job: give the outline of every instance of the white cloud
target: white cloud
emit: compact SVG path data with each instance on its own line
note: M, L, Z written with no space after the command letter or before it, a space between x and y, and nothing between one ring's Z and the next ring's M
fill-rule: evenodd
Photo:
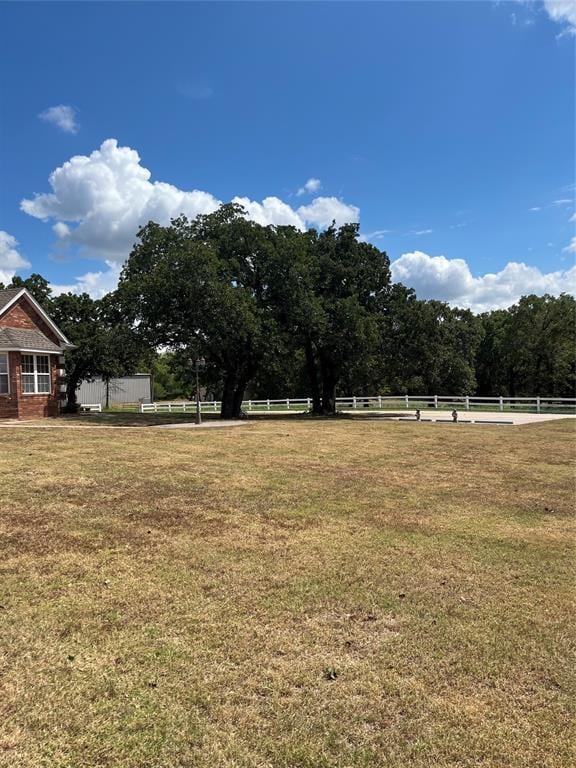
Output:
M305 183L303 187L299 188L296 194L299 196L305 195L307 193L312 194L317 192L321 189L322 185L320 180L312 177Z
M17 270L24 268L30 267L30 263L20 254L17 248L18 242L14 237L5 231L0 230L0 282L7 284L12 280Z
M74 283L68 284L50 284L54 295L59 295L62 293L87 293L94 298L101 298L106 294L116 289L119 279L122 266L114 262L107 261L107 270L92 272L88 272L76 278Z
M309 205L298 208L297 212L301 219L311 225L323 228L330 226L334 220L337 226L345 224L358 222L360 211L358 207L350 205L335 197L318 197L312 201Z
M43 120L54 125L59 128L64 132L74 134L78 132L79 126L76 120L76 111L73 107L65 105L59 105L46 109L38 116Z
M443 256L431 256L419 250L404 254L398 259L391 263L392 279L415 289L419 298L429 299L433 298L445 301L454 306L469 308L476 312L482 312L497 308L505 308L516 302L522 295L533 293L540 295L546 293L557 295L563 292L576 294L576 267L563 271L543 273L537 268L528 266L524 263L510 262L499 272L486 274L478 277L473 276L466 261L462 259L448 259Z
M261 204L246 197L237 197L233 198L232 202L240 204L246 209L249 218L261 225L266 226L271 224L280 225L291 225L300 229L304 229L302 220L292 208L277 197L265 197Z
M566 30L572 34L576 34L576 2L573 0L544 0L544 7L550 18L554 21L566 25Z
M529 209L529 211L534 212L540 211L541 209L541 207L539 206L534 206Z
M573 236L568 246L567 246L562 250L565 252L576 254L576 236Z
M138 153L129 147L119 147L116 139L109 139L88 156L81 155L73 157L52 173L49 180L52 191L21 202L21 209L30 215L45 221L54 220L53 230L60 246L77 246L88 256L122 264L135 242L137 230L151 220L167 226L171 218L184 214L190 218L213 212L221 205L221 201L210 193L197 190L185 191L165 182L151 181L151 172L142 166ZM360 210L334 197L318 197L308 205L295 209L276 197L267 197L261 203L244 197L235 197L233 201L243 205L252 219L262 224L291 225L303 230L308 226L328 226L334 218L338 225L358 220Z
M382 229L366 233L361 233L358 239L362 242L369 242L375 240L381 240L387 234L392 230Z
M563 26L560 36L567 34L576 34L576 4L574 0L515 0L524 6L532 14L542 11L546 13L551 20ZM524 25L531 26L534 22L534 18L528 18L523 21ZM518 21L516 14L512 13L511 18L513 25L516 25Z

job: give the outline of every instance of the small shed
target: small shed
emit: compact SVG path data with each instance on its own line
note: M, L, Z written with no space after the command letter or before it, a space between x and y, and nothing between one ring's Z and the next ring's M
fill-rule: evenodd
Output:
M103 407L144 402L150 402L152 398L152 374L139 373L132 375L111 379L107 382L98 377L90 381L85 381L80 385L77 395L77 401L81 404L99 404Z

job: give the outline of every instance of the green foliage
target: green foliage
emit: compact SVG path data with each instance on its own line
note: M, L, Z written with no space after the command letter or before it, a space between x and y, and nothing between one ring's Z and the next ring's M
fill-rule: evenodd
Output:
M223 417L238 416L246 387L264 361L273 354L280 342L278 325L271 305L266 278L271 269L272 231L246 219L240 206L228 205L211 215L199 217L191 223L184 217L173 221L170 227L162 227L151 222L139 232L140 241L130 256L121 279L119 297L126 314L132 318L142 338L156 346L163 345L178 353L180 365L191 370L195 358L202 355L207 361L204 377L214 386L221 380Z
M79 295L67 293L51 299L50 313L56 323L76 347L66 351L65 356L67 403L67 410L74 411L76 404L76 392L81 382L99 374L105 380L133 372L142 354L142 350L138 339L129 325L119 322L113 295L100 300L95 300L85 293Z
M156 356L153 362L152 367L154 386L154 391L153 395L155 400L169 400L181 398L191 398L195 389L195 381L194 372L188 361L183 360L177 353L165 352Z
M412 290L398 284L392 288L382 319L383 361L382 375L387 390L396 393L418 394L427 393L464 395L474 393L476 386L474 363L477 349L483 335L482 322L468 310L453 309L443 302L418 300Z
M315 413L335 413L335 395L382 393L533 396L576 396L576 357L575 353L576 301L572 296L526 296L508 310L498 310L479 316L439 301L420 301L412 289L391 282L387 255L359 238L358 224L302 232L290 226L264 227L248 220L241 206L230 204L191 222L182 216L164 228L151 221L138 233L139 239L125 266L118 291L100 300L69 294L52 297L48 282L35 273L25 280L15 277L10 286L28 288L78 348L66 353L68 400L73 407L76 388L82 380L99 374L108 379L144 367L154 370L156 399L195 396L195 358L206 358L200 382L209 399L221 399L223 417L238 417L243 398L311 396Z
M18 276L13 277L10 284L5 286L0 282L0 290L7 288L26 288L41 305L49 312L51 297L51 290L48 281L44 279L41 275L34 273L24 279Z
M477 354L476 365L478 372L480 393L488 395L529 396L539 395L576 397L576 349L574 339L576 324L576 300L571 295L563 294L558 297L529 295L507 310L500 310L483 315L484 337Z
M387 256L371 245L359 241L358 225L352 224L337 229L333 226L321 233L311 230L302 234L292 228L285 227L276 229L276 268L271 276L271 290L280 326L285 329L291 344L304 355L307 376L315 413L334 413L336 388L356 368L363 365L378 349L380 341L378 316L390 284L389 262Z

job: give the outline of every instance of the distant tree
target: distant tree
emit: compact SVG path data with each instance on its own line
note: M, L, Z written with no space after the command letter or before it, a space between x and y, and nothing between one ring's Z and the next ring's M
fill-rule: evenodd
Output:
M416 394L428 393L464 395L474 393L476 386L474 363L483 332L481 321L468 310L455 309L442 302L418 300L414 291L400 284L395 284L389 295L382 321L383 365L386 388L393 392Z
M475 361L475 366L477 382L477 393L486 396L499 396L508 394L509 372L508 363L506 357L510 339L507 329L507 323L509 319L509 314L507 310L496 310L483 314L479 317L483 328L483 335L478 348Z
M188 395L188 388L180 381L175 368L174 353L168 352L164 352L154 357L151 367L154 387L153 396L154 400L172 399ZM143 368L144 364L139 366Z
M506 310L498 310L481 316L485 334L477 356L476 365L479 375L479 394L503 394L513 397L541 395L546 396L576 396L576 300L571 295L563 294L558 297L529 295L521 298L517 304Z

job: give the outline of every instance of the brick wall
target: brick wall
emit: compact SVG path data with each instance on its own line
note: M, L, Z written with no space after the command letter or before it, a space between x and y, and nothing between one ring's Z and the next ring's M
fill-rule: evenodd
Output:
M57 416L59 412L59 355L50 355L51 381L51 394L26 394L22 393L20 373L21 373L21 352L9 352L10 395L0 395L0 418L34 419L49 416Z
M0 316L0 327L32 329L40 331L55 343L59 343L59 339L50 327L46 323L24 296L14 305L4 314Z
M0 395L0 418L18 418L18 384L20 352L8 352L9 378L9 385L10 393L7 395Z
M51 394L23 394L21 386L21 352L9 352L10 395L0 395L0 418L10 418L31 419L48 416L56 416L59 412L59 355L50 355L51 381ZM6 312L0 316L0 327L17 328L39 330L55 343L59 343L58 337L38 313L31 303L24 296Z

